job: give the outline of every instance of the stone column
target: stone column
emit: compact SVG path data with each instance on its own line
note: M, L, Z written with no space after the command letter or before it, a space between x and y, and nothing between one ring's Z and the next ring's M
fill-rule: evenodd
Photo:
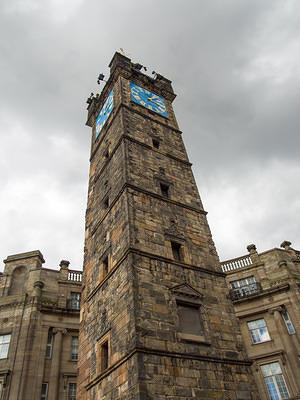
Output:
M49 327L41 324L39 329L38 330L37 339L38 347L34 351L39 354L37 354L36 362L38 363L38 367L35 373L36 381L35 390L31 390L32 398L35 399L39 399L41 396L41 389L44 378L45 362L45 356L46 346L48 335Z
M300 372L298 356L298 350L291 336L288 332L284 321L283 320L281 313L283 311L283 307L279 306L271 309L269 311L274 317L275 323L278 330L283 348L287 356L286 359L289 361L291 370L293 374L294 379L293 380L296 386L298 391L300 390Z
M54 341L52 355L49 384L48 400L56 400L59 398L58 395L59 388L60 372L61 357L62 345L62 338L65 333L66 335L66 330L61 328L54 328L53 331L54 337Z

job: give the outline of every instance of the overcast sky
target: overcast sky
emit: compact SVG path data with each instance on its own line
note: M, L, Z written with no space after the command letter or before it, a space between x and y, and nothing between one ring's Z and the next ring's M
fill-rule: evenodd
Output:
M247 254L246 246L254 242L260 252L278 246L284 240L290 240L295 248L300 249L298 224L300 212L300 141L299 137L300 115L300 0L109 0L0 0L0 94L1 98L0 119L1 144L0 149L0 255L2 259L11 254L39 249L46 259L45 267L56 268L62 258L70 260L72 269L82 267L91 129L86 126L86 99L92 90L95 94L102 89L95 83L101 71L108 76L108 65L115 51L123 48L134 62L139 62L171 79L177 96L174 107L187 149L215 242L221 260Z

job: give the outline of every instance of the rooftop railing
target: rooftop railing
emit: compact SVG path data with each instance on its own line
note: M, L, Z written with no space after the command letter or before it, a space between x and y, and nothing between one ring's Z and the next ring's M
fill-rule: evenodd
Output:
M69 270L68 275L68 279L69 281L80 282L82 281L82 273L81 271Z
M221 262L221 267L223 272L228 272L236 270L244 267L249 266L253 264L251 259L250 256L246 255L247 256L244 256Z

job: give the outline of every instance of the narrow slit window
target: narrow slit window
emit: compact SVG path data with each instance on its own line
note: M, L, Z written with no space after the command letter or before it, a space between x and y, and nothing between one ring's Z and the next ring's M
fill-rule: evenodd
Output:
M169 186L165 184L161 183L160 182L160 187L162 196L167 197L169 197Z
M74 337L76 336L72 337L71 350L71 359L74 361L78 360L78 337Z
M109 148L107 148L104 154L104 158L107 159L109 158Z
M109 259L107 255L103 260L103 274L105 277L108 273L109 269Z
M101 346L101 370L103 371L108 368L108 341L105 341Z
M53 333L54 332L50 331L49 330L48 335L46 349L46 353L45 357L47 358L51 358L52 354L53 338Z
M109 206L109 197L106 197L103 203L104 204L104 208L107 209Z
M48 383L44 382L43 384L42 382L41 396L41 400L47 400L48 394Z
M172 254L174 259L178 261L181 261L182 259L182 247L180 243L175 242L171 241Z
M285 310L281 312L282 317L286 325L287 329L290 335L291 334L295 334L295 329L291 320L287 311Z
M159 140L155 139L152 139L152 143L154 148L158 149L160 145L160 144Z

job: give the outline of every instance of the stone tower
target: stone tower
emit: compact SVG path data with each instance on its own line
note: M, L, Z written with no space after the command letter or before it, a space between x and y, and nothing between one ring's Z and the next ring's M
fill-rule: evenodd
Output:
M92 137L90 175L86 227L83 296L80 333L78 399L257 399L256 391L250 371L250 362L245 359L238 327L227 292L224 278L189 162L172 107L175 96L170 81L159 74L152 78L142 73L140 64L134 64L126 57L116 52L110 64L110 76L100 96L91 99L88 109L87 125L92 127Z

